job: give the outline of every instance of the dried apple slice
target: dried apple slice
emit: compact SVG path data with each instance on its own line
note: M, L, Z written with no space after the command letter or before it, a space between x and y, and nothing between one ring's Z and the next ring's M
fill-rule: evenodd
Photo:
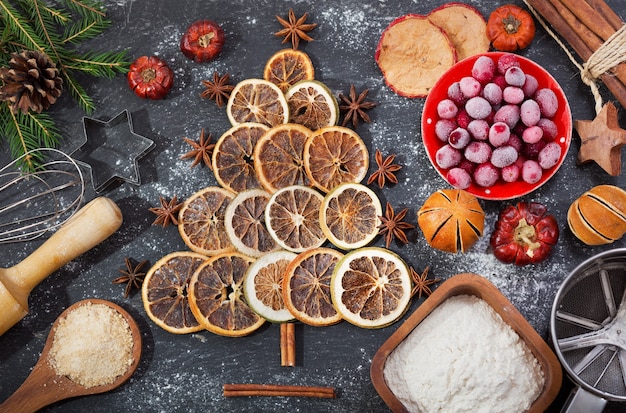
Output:
M486 21L483 15L474 7L465 3L451 2L443 5L431 11L427 16L430 21L441 28L445 31L456 50L457 58L459 61L471 56L489 51L490 43L486 28Z
M442 74L450 68L457 60L456 51L447 34L425 16L416 14L407 14L396 19L383 31L375 53L375 59L384 76L386 84L399 95L411 98L420 97L425 97Z

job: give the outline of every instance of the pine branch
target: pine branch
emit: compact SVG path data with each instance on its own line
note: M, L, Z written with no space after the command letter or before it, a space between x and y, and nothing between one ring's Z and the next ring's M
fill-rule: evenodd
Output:
M67 28L63 36L64 38L63 43L77 44L83 41L95 38L111 25L111 22L107 20L93 20L83 19Z
M0 11L4 20L19 40L21 42L28 48L32 50L37 50L41 52L46 52L41 45L44 43L42 39L37 36L27 20L23 17L21 13L6 1L0 1Z

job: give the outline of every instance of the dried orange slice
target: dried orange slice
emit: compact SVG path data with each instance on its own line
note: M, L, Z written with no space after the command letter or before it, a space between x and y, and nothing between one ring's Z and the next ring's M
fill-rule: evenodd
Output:
M289 123L273 127L264 134L257 142L253 155L253 164L259 180L262 185L268 192L272 193L281 188L292 185L311 185L311 182L304 169L303 158L304 144L313 131L299 124Z
M315 186L324 192L328 192L337 185L348 182L361 182L366 175L369 165L369 156L367 148L360 136L350 128L339 126L328 126L315 131L306 142L304 149L304 166L307 174Z
M241 81L235 86L230 95L226 108L228 119L233 126L243 123L250 122L260 123L271 127L277 125L288 122L289 117L288 106L284 94L277 85L271 82L263 79L250 78Z
M339 248L346 250L359 248L368 244L378 235L382 212L382 206L378 197L371 189L364 185L356 183L346 183L338 186L325 196L320 209L320 226L330 242Z
M271 196L269 193L261 189L250 189L240 193L230 202L225 211L225 225L226 233L237 250L251 257L259 257L264 254L279 249L279 246L269 232L265 223L265 210Z
M383 31L375 53L375 59L384 77L387 84L393 91L402 96L412 98L426 96L439 78L451 67L457 62L456 50L445 32L425 16L414 14L409 14L396 19Z
M344 254L338 251L330 248L322 247L308 250L297 255L286 269L283 282L283 296L285 305L298 320L306 324L316 326L325 326L335 324L341 321L341 316L336 310L332 302L330 292L330 285L332 274L336 264Z
M336 99L328 87L320 81L314 80L305 80L297 83L290 87L285 93L290 114L289 121L293 123L301 124L314 131L322 127L335 125L339 117L339 107Z
M179 213L179 219L178 230L184 242L191 250L208 256L234 250L234 247L227 236L224 225L225 208L235 196L233 192L217 186L211 186L201 190L186 199Z
M336 264L331 281L331 296L337 310L341 314L342 318L355 325L365 328L380 328L388 325L399 319L406 311L410 303L412 283L408 266L398 255L384 248L372 247L366 247L349 252Z
M243 290L246 301L250 307L258 314L270 322L277 323L292 321L294 317L290 311L285 306L282 292L282 288L285 271L290 263L298 255L292 252L280 250L266 254L254 261L249 267L244 277Z
M245 123L232 127L221 136L216 143L212 157L212 168L216 179L221 186L235 192L239 192L248 189L262 187L257 178L252 157L257 141L270 128L262 124L256 123Z
M180 251L168 254L157 261L146 274L142 287L142 298L145 311L151 320L166 331L177 334L182 334L196 332L203 329L193 314L189 304L187 286L196 269L208 258L195 252Z
M194 273L189 282L189 303L195 317L204 328L213 333L224 336L235 337L247 335L259 328L266 320L252 310L245 301L242 286L245 273L254 259L238 252L219 254L204 262Z
M262 78L275 84L285 93L289 87L302 80L310 80L314 79L314 66L309 56L303 51L288 48L280 50L270 57L265 65Z
M265 223L270 234L281 247L287 250L295 252L301 252L311 248L318 248L327 240L321 228L319 218L319 213L324 197L315 189L308 187L295 185L283 188L274 193L271 197L265 209Z

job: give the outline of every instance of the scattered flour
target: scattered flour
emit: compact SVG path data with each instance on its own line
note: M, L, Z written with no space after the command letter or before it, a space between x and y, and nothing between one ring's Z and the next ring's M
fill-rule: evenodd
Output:
M411 412L463 412L506 413L526 411L543 389L544 377L540 365L522 340L485 301L475 296L459 295L447 299L419 324L407 338L390 354L384 369L384 376L391 390Z

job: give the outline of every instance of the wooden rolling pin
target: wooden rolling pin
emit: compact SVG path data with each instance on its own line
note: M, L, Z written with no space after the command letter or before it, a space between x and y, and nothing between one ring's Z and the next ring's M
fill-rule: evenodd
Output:
M115 202L105 197L98 197L84 206L35 251L21 262L12 267L4 269L0 268L0 329L0 336L28 314L28 298L32 290L46 277L64 265L92 248L110 236L122 225L122 214Z

